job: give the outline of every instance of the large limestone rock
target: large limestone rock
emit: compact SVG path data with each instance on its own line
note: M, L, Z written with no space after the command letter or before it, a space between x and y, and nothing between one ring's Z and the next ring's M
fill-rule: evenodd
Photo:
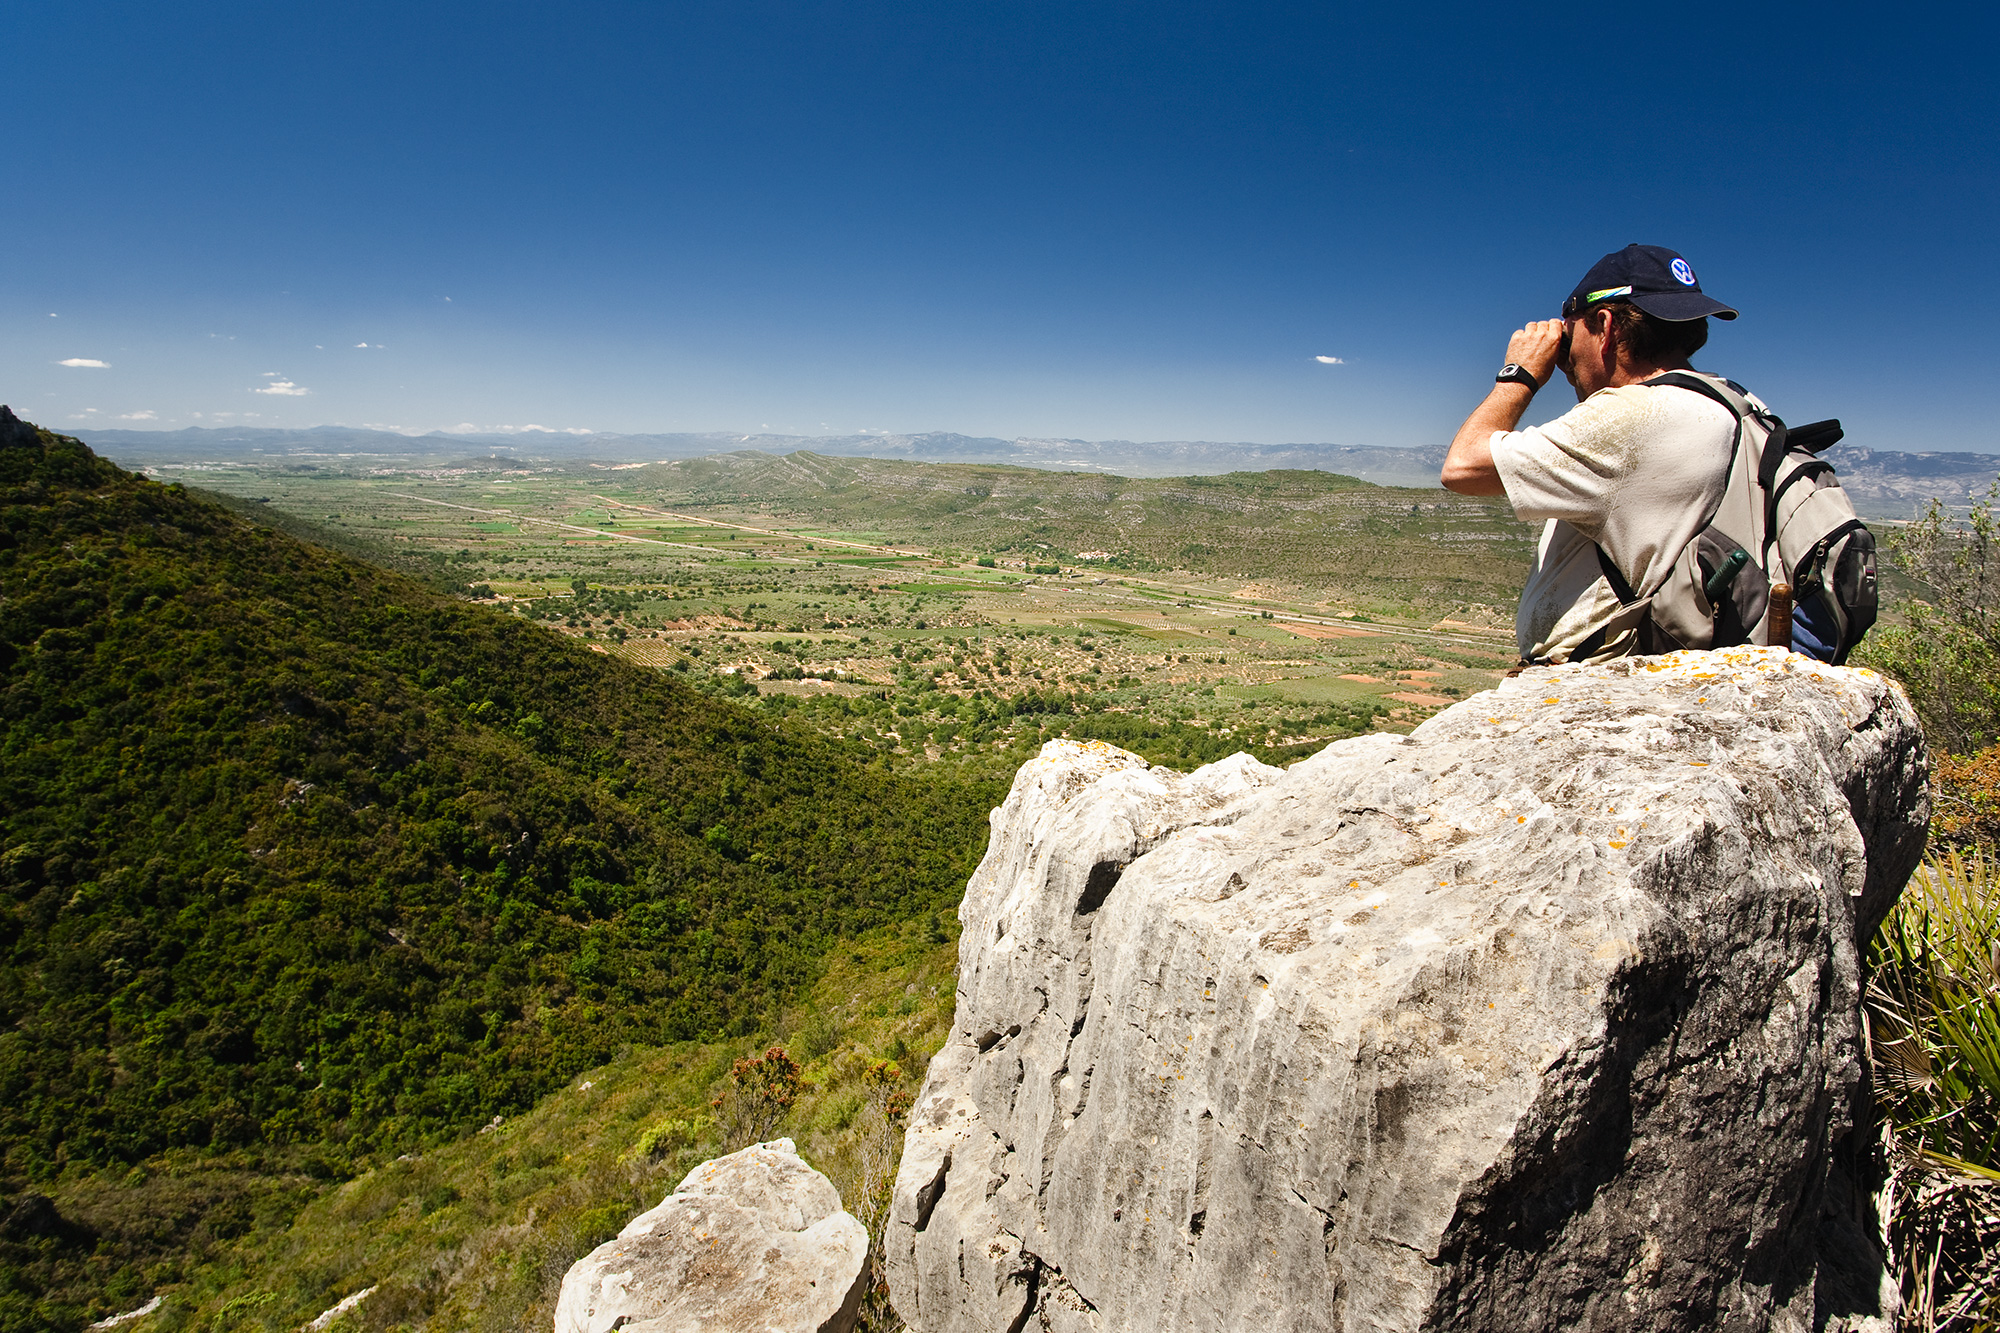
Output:
M1927 814L1923 741L1907 700L1881 677L1771 650L1743 649L1528 672L1437 716L1408 737L1357 737L1281 771L1239 756L1183 777L1106 746L1053 742L1019 772L964 901L957 1020L913 1110L886 1243L891 1299L921 1333L1023 1330L1794 1330L1879 1327L1885 1293L1857 1145L1866 1141L1856 942L1884 916L1921 851Z
M868 1237L861 1223L844 1211L834 1185L800 1158L791 1139L779 1139L704 1163L692 1171L661 1204L633 1219L618 1236L576 1263L564 1277L554 1322L555 1333L732 1333L848 1333L855 1325L866 1282Z

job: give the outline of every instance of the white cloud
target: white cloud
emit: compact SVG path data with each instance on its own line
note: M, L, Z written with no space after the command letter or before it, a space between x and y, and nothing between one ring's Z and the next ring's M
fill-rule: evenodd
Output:
M354 345L356 349L364 349L379 350L383 349L386 345L378 343L371 344L367 342L362 342Z
M143 410L120 415L119 420L136 421L157 420L157 413L152 410Z
M110 368L110 363L101 360L88 358L69 358L58 363L66 367L81 368Z
M276 378L269 384L251 391L263 395L290 396L305 396L311 391L286 379ZM266 372L270 376L276 373Z
M1335 356L1321 355L1317 355L1314 359L1319 363L1331 365L1340 365L1345 364L1343 359Z

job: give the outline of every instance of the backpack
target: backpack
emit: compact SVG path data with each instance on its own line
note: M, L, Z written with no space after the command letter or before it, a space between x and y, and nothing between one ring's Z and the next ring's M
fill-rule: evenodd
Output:
M1645 383L1697 392L1726 407L1738 423L1722 499L1657 587L1641 596L1599 545L1599 565L1622 607L1611 623L1572 654L1572 660L1601 660L1626 654L1764 643L1770 590L1775 582L1789 582L1794 592L1792 649L1840 665L1877 618L1876 540L1858 516L1829 463L1816 456L1844 436L1837 419L1790 428L1731 381L1695 373L1669 372Z

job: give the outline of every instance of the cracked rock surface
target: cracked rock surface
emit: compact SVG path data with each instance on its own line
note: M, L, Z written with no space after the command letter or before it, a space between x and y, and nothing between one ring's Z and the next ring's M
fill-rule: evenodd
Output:
M1928 814L1924 742L1908 701L1882 677L1759 648L1529 671L1436 716L1409 736L1361 736L1279 771L1241 755L1182 776L1100 743L1052 742L1018 773L963 902L957 1018L913 1109L884 1248L895 1309L920 1333L1112 1330L1808 1330L1886 1328L1884 1271L1870 1204L1857 940L1873 932L1920 856Z
M798 1157L792 1140L779 1138L699 1165L658 1206L635 1217L617 1237L574 1264L563 1280L554 1322L555 1333L696 1333L749 1333L846 1333L854 1327L865 1290L868 1237L860 1222L844 1211L833 1183Z

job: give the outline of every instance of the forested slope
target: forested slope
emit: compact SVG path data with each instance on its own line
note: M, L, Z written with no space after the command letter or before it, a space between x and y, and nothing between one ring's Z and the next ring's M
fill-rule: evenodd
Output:
M994 790L898 780L855 753L789 730L530 625L449 600L406 578L264 528L181 491L123 473L74 440L27 427L0 408L0 717L0 1150L9 1187L164 1151L318 1144L338 1162L508 1113L626 1044L749 1029L840 935L951 902L977 858Z

